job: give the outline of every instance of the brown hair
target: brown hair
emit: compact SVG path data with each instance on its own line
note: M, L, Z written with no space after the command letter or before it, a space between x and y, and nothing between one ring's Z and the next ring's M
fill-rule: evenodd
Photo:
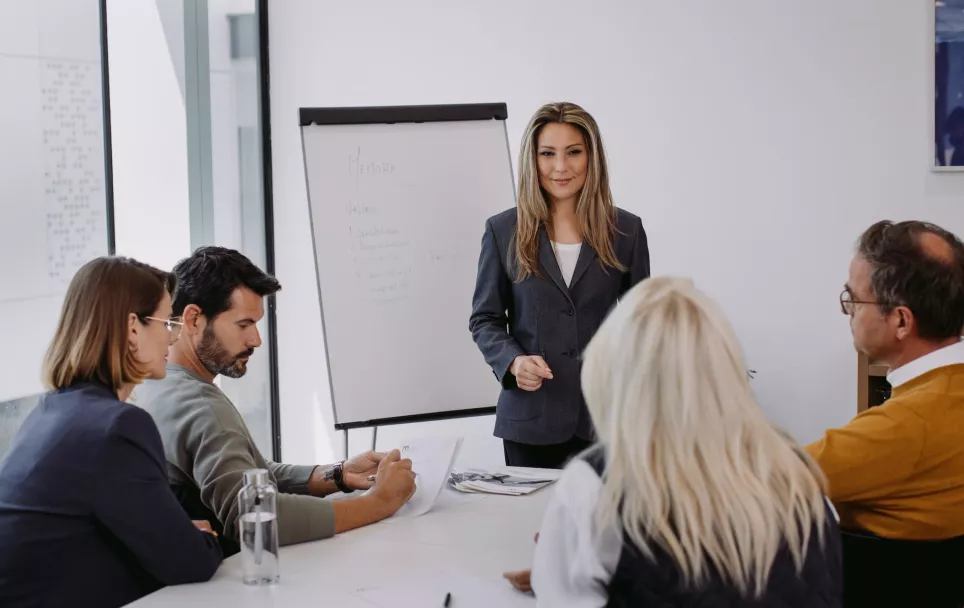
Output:
M531 275L540 276L538 255L540 227L550 220L549 209L539 182L537 153L539 133L547 123L564 123L575 127L585 139L589 162L586 180L577 202L576 212L584 238L596 253L604 266L624 271L614 251L613 236L616 231L616 213L610 189L608 171L602 139L597 124L591 115L576 104L564 102L546 104L534 114L524 134L520 153L519 185L514 253L518 265L517 280L521 281Z
M141 382L147 375L130 350L128 340L129 315L133 313L142 321L155 312L165 293L172 294L175 286L174 275L129 258L121 257L101 257L88 262L74 276L67 290L56 332L44 359L43 380L48 389L54 390L68 387L81 382L98 382L117 390L124 385Z
M902 222L880 221L866 230L860 238L857 246L858 254L871 265L871 290L882 312L888 313L898 306L905 306L911 310L916 321L919 337L925 340L937 341L959 337L964 329L964 245L954 234L934 224L918 221L906 221ZM927 251L920 241L927 234L937 236L946 244L949 255L948 260L937 257Z

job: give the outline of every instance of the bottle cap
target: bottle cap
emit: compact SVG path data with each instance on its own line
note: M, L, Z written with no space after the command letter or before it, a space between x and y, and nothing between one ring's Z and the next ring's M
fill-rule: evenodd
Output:
M270 478L266 469L250 469L243 472L243 483L245 486L250 485L265 485L270 483Z

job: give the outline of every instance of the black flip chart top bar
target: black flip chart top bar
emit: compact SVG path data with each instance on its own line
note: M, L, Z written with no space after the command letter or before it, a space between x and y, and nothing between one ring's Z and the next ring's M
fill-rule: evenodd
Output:
M362 428L366 428L433 421L492 415L496 415L496 407L483 407L471 409L458 410L392 417L363 421L343 423L336 423L334 426L336 430L343 431Z
M300 126L393 123L412 123L493 120L505 120L507 116L507 105L503 103L489 103L485 104L429 105L366 107L299 108Z

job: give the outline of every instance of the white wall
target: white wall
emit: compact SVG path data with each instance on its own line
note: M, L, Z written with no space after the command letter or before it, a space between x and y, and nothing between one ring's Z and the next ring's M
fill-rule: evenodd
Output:
M856 361L846 320L837 303L855 238L877 219L927 219L964 235L964 174L932 174L932 38L929 0L868 0L777 3L759 0L598 3L591 12L574 0L515 2L503 0L481 4L380 0L362 4L285 0L270 3L271 88L277 273L285 288L279 297L282 439L286 461L327 461L340 451L340 439L333 433L312 254L297 113L298 107L507 101L509 137L515 155L528 116L544 101L573 100L592 112L604 130L617 204L641 216L649 234L654 273L688 275L723 305L742 338L750 366L759 372L754 384L766 412L803 441L813 440L827 427L845 423L855 412ZM491 418L433 425L485 437L491 432ZM497 441L483 442L487 457L499 458ZM380 447L391 443L398 429L380 435ZM431 347L412 355L431 359Z

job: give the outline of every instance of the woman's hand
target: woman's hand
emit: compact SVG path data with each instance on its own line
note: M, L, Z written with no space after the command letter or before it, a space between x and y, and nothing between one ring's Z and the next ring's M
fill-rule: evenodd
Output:
M522 592L532 592L531 581L531 570L524 570L504 573L503 575L511 584L514 588Z
M209 522L205 520L192 520L192 524L199 530L217 537L217 534L213 530Z
M532 592L531 581L531 569L504 573L503 576L511 583L513 587L520 591L528 593ZM539 533L535 533L534 542L538 543Z
M510 369L511 373L515 376L517 385L522 389L528 391L535 391L541 388L543 380L554 378L552 373L545 361L541 356L535 355L520 355L514 359Z

